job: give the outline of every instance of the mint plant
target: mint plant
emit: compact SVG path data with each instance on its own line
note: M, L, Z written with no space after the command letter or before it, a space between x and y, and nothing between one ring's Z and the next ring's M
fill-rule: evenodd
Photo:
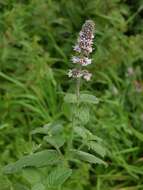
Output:
M74 47L75 55L71 57L74 67L68 71L68 76L74 79L76 85L75 89L75 93L67 93L64 98L64 102L68 105L71 112L71 117L70 121L68 125L70 133L66 134L66 126L62 123L60 121L54 122L39 128L37 128L31 132L32 136L38 134L43 135L43 145L42 143L34 148L30 155L25 156L20 159L14 163L7 165L4 169L5 174L13 174L21 171L24 177L30 184L30 188L33 190L64 189L63 183L67 182L68 187L68 180L73 179L74 174L76 171L72 164L76 165L76 168L80 167L81 163L86 163L93 164L100 164L107 165L102 159L105 155L106 151L102 144L102 139L93 134L86 126L90 119L90 109L93 105L98 103L98 99L94 95L82 93L80 89L81 87L82 80L90 81L92 75L87 69L82 69L91 64L92 60L90 56L93 50L93 43L95 28L95 23L91 20L87 20L83 26L79 34L76 45ZM44 169L44 168L46 168L46 173Z

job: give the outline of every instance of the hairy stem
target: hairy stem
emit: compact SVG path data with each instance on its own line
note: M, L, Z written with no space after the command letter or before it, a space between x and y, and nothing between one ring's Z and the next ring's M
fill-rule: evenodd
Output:
M71 128L70 135L68 143L68 154L70 154L70 151L73 147L73 141L74 129L75 125L76 115L80 114L78 112L79 105L80 91L80 78L77 78L76 85L76 92L75 92L77 100L76 107L75 106L72 114Z

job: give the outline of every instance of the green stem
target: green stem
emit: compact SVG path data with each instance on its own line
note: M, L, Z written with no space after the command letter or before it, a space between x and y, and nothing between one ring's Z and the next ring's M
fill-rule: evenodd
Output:
M80 95L80 78L77 78L76 85L76 90L75 95L76 93L77 102L75 110L73 110L72 117L72 122L71 120L72 123L71 128L70 135L68 143L68 151L67 152L69 157L70 151L73 147L73 139L74 131L75 119L75 115L78 114L79 101Z
M76 91L77 103L77 108L79 106L79 102L80 92L80 78L78 78L77 81L76 87Z

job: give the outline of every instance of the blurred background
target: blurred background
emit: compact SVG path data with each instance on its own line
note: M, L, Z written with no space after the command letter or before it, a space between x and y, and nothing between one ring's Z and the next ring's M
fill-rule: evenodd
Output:
M0 190L29 190L26 180L22 175L9 176L3 175L2 170L3 166L20 158L24 155L31 153L36 145L41 143L42 139L38 136L35 140L37 144L33 144L29 139L30 131L36 128L58 120L69 123L67 109L63 105L63 94L74 89L74 82L67 77L67 70L72 67L70 59L73 52L72 48L76 40L82 25L87 19L91 19L95 21L96 27L96 33L94 47L94 51L92 55L93 63L89 68L93 74L92 81L84 83L82 88L89 91L100 99L99 105L94 105L88 126L96 135L103 139L108 152L105 158L109 165L107 168L100 166L93 167L92 172L87 164L78 169L74 183L67 183L64 189L69 190L73 189L78 190L143 190L143 0L34 0L0 0Z

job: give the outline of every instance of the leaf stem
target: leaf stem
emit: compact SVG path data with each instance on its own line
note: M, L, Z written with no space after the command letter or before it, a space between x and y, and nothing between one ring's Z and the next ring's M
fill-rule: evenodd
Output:
M79 108L78 110L79 106L79 102L80 94L80 82L81 84L80 78L77 78L76 83L76 91L75 92L77 100L76 107L74 107L72 115L71 127L70 136L68 142L68 152L67 150L68 156L70 155L70 151L73 147L73 142L74 128L76 116L76 115L80 114L78 112Z

